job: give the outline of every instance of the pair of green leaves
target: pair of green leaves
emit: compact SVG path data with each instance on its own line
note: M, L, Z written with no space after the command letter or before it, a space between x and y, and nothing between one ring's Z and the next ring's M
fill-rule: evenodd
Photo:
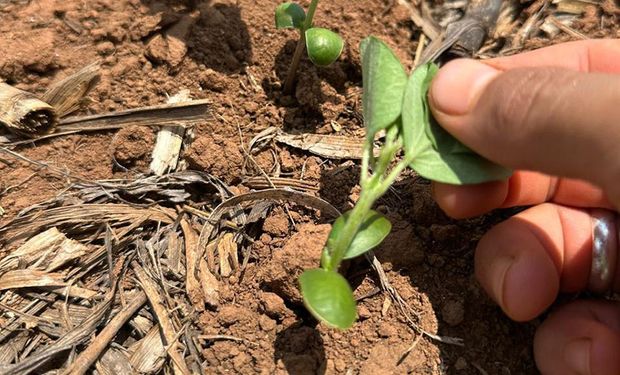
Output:
M342 259L331 258L327 255L329 264L323 264L324 268L307 270L301 276L299 280L301 292L307 309L318 319L333 327L344 329L349 328L356 320L356 303L350 286L345 278L337 272L337 266ZM391 223L385 217L370 209L364 216L361 224L343 258L348 259L358 256L370 250L380 244L389 233L391 229ZM344 229L347 222L351 217L351 210L338 218L333 225L327 241L326 255L330 248L332 248Z
M279 5L276 9L275 16L275 21L277 29L286 28L294 28L305 34L306 47L308 56L313 63L318 66L327 66L336 61L342 52L344 45L343 39L336 33L324 28L312 27L309 25L305 25L306 21L306 15L304 10L299 4L288 2Z
M362 41L361 48L364 92L363 101L364 119L369 139L373 138L376 133L392 126L398 126L405 155L411 161L409 166L422 176L428 179L449 184L473 184L504 179L510 176L511 171L491 162L472 151L453 137L437 124L428 106L427 94L431 82L438 70L437 66L431 63L420 66L408 77L402 65L389 47L375 37L369 37Z

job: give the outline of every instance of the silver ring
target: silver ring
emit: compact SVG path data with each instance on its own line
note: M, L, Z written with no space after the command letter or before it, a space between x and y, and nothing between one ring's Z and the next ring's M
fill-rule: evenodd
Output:
M612 285L616 265L618 241L618 234L615 223L615 215L612 211L600 209L591 209L592 223L592 258L589 282L589 290L596 293L603 293L609 291Z

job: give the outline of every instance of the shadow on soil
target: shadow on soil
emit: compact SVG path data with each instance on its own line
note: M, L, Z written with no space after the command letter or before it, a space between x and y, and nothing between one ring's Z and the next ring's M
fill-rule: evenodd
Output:
M292 39L288 40L277 53L272 69L276 76L264 78L262 82L263 89L276 106L286 108L284 131L312 133L325 124L347 115L347 111L342 108L345 107L346 82L361 82L361 68L351 57L350 49L345 49L339 60L327 67L317 67L310 62L305 52L297 70L294 87L291 93L285 94L282 90L297 43L298 37L296 31L278 30L283 33L289 32Z
M474 371L474 365L489 373L535 373L531 353L531 343L534 325L529 323L517 323L510 321L486 295L475 279L474 272L474 254L477 243L483 234L493 226L515 213L515 210L500 210L484 216L467 220L454 220L446 216L433 200L429 183L421 179L410 179L400 183L392 194L388 193L378 202L377 206L383 205L386 214L393 225L392 232L374 253L385 267L406 277L421 301L425 304L430 303L435 316L424 314L421 326L441 336L460 338L464 340L464 347L435 342L440 350L441 366L447 373L453 373L459 368Z
M175 32L175 26L179 23L183 16L193 13L197 13L197 17L185 41L188 48L187 57L206 67L225 74L239 73L246 66L251 63L253 55L249 31L241 16L241 10L238 6L227 4L214 4L209 0L180 0L156 1L142 0L150 9L153 14L161 13L160 31L146 40L147 46L151 39L162 33Z
M282 360L288 374L295 375L305 375L310 374L323 375L326 371L326 357L324 349L324 344L320 334L315 328L304 325L292 325L277 334L275 344L274 361Z

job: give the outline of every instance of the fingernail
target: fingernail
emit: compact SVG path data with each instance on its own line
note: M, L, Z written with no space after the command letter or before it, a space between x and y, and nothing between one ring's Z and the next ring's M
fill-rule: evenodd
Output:
M469 59L458 59L450 62L440 69L438 73L433 80L429 93L431 104L435 110L453 116L460 116L469 113L475 104L485 86L501 72L487 65L477 61Z
M567 365L576 373L580 375L590 375L590 361L591 339L576 339L567 344L564 349L564 359Z

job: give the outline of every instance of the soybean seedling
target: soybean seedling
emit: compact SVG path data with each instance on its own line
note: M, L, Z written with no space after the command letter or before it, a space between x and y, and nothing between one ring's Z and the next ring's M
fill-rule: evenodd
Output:
M312 63L318 66L328 66L337 60L343 49L344 43L341 37L336 33L328 29L313 27L313 18L318 4L318 0L312 0L307 15L301 6L295 3L287 2L280 5L276 8L275 15L275 21L277 29L288 28L293 28L298 29L301 34L285 79L283 90L287 94L292 91L296 73L305 48Z
M436 123L428 107L427 94L430 83L439 68L433 64L426 64L416 68L409 76L391 49L377 38L369 37L361 42L363 85L363 112L366 131L360 178L361 193L353 209L345 213L334 222L321 256L321 268L304 271L299 280L301 291L306 307L317 319L333 327L344 329L350 327L356 320L356 304L351 288L347 281L337 270L343 260L358 256L379 245L391 230L391 224L385 217L372 209L374 202L384 194L406 168L410 167L423 177L432 180L452 184L471 184L508 178L511 171L482 158L450 135ZM385 132L384 141L376 158L373 152L374 137L381 131ZM397 159L396 163L390 168L390 164Z

